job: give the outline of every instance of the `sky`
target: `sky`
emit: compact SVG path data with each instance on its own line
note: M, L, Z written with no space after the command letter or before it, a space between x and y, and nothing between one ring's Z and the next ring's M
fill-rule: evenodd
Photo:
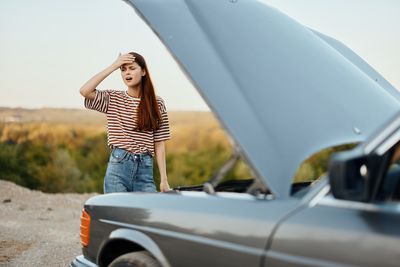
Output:
M143 21L139 18L131 7L121 0L0 0L0 93L0 107L41 108L45 107L66 108L83 108L83 99L78 89L91 77L113 63L120 52L136 51L145 56L158 95L163 96L169 110L208 110L207 106L195 89L180 70L161 42ZM307 26L342 41L371 65L395 87L400 90L400 1L396 0L265 0L264 2L278 9ZM99 85L99 89L125 89L125 87L117 70Z

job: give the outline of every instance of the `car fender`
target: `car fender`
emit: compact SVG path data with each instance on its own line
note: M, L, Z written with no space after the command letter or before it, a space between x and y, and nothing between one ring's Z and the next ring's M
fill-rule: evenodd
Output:
M166 258L157 245L150 237L138 231L130 229L118 229L111 232L107 240L102 245L98 256L97 263L99 261L104 249L106 248L109 243L115 240L123 240L131 242L142 247L147 251L152 254L155 259L164 267L170 267L170 265Z

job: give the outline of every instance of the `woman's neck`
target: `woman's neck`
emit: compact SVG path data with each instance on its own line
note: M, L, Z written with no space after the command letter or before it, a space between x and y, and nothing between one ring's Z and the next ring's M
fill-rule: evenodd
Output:
M135 87L128 87L127 93L129 96L139 98L140 96L140 91L139 86Z

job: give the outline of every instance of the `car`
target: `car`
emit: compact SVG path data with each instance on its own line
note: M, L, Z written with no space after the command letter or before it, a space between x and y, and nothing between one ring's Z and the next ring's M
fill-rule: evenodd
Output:
M127 1L159 37L206 101L234 141L237 151L216 176L202 186L180 187L165 193L116 193L95 196L86 201L82 212L81 225L82 254L72 261L71 266L231 266L398 266L400 258L400 182L399 167L400 133L399 92L377 72L349 48L335 39L308 28L261 1L219 0L134 0ZM356 144L355 148L332 155L326 174L311 183L293 184L293 178L301 163L319 150L344 144ZM219 182L226 171L238 157L243 157L255 173L251 180Z

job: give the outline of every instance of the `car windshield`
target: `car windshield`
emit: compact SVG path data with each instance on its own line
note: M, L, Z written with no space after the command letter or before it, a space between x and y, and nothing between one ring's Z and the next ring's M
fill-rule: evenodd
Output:
M302 197L310 191L319 181L323 179L327 172L328 164L330 158L332 154L337 152L349 150L355 147L358 143L351 143L330 147L322 150L314 154L305 160L299 167L293 179L291 191L291 196L298 198Z

